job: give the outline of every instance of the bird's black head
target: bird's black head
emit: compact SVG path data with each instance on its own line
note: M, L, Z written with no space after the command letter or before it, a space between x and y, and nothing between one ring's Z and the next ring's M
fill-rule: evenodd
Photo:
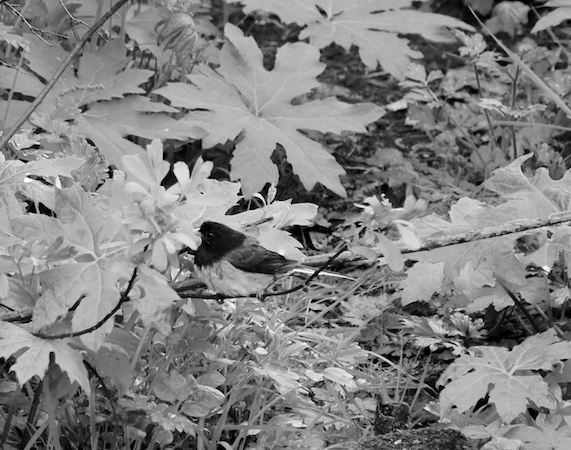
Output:
M223 224L215 222L207 221L201 225L199 230L202 236L202 242L196 253L195 260L199 266L208 265L218 261L231 251L241 246L246 239L246 235Z

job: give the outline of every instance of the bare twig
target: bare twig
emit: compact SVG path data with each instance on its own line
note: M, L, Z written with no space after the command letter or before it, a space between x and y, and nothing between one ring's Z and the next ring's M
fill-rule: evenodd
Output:
M44 31L38 28L33 26L23 15L20 11L19 11L13 6L8 3L4 3L4 7L5 6L17 17L25 23L30 30L34 34L43 42L47 45L51 47L52 45L41 36L40 32L53 35L62 38L66 38L62 34L49 31Z
M549 226L553 226L571 221L571 211L562 211L542 218L517 220L491 227L480 229L470 230L449 235L444 235L437 237L424 239L420 248L414 249L403 247L400 250L402 254L407 254L430 250L484 239L488 239L531 230ZM302 263L311 266L320 266L323 262L327 261L331 254L324 254L306 258ZM338 262L362 261L364 258L352 252L348 251L341 254L337 259Z
M89 25L85 22L73 16L65 4L63 0L60 0L60 4L70 19L72 23L77 23L83 25L87 28L89 29Z
M326 262L319 266L319 268L308 278L302 283L287 290L278 292L270 292L264 291L261 297L263 299L269 296L275 296L289 294L297 291L301 289L306 286L331 264L347 249L347 245L344 243Z
M399 249L402 254L410 254L465 243L523 232L548 226L554 226L567 222L571 222L571 211L563 211L543 218L518 220L492 227L465 231L450 235L444 235L433 238L425 238L420 247L414 249L401 246ZM363 256L351 251L344 251L346 247L344 245L340 250L330 253L308 257L301 261L304 266L319 267L315 274L303 283L287 291L275 293L264 293L263 296L287 294L298 290L304 287L317 275L334 261L340 263L367 261ZM219 294L197 292L195 283L185 281L175 288L182 299L195 297L220 301L229 297ZM378 257L383 257L382 252Z
M125 290L121 295L117 304L110 312L93 326L86 329L74 332L64 333L53 335L48 335L41 333L33 333L34 336L44 339L52 340L76 337L90 333L98 329L117 313L123 303L129 301L129 295L134 285L137 275L137 267L133 271L131 278Z

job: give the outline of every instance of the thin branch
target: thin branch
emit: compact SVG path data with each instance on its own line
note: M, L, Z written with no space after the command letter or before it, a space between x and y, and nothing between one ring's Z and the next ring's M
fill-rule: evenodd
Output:
M551 214L546 217L534 219L527 219L517 220L496 226L479 229L470 230L463 232L431 238L422 239L423 241L419 249L415 249L400 247L401 254L408 254L465 243L523 232L544 227L558 225L571 221L571 210ZM306 258L302 263L312 266L319 266L330 257L331 254L325 254ZM337 260L342 262L361 261L366 259L350 251L340 254Z
M49 92L63 74L67 68L80 52L83 47L89 40L106 21L125 4L130 0L119 0L114 6L95 23L93 27L89 29L64 61L36 99L35 99L27 110L2 137L0 141L0 151L4 149L10 140L18 131L21 127L28 119L45 98Z
M137 268L135 268L127 287L121 295L118 303L109 313L92 327L79 331L59 334L55 335L48 335L41 333L33 333L34 336L48 340L52 340L76 337L90 333L98 329L117 313L123 303L129 301L129 294L133 287L137 276Z
M65 4L63 0L60 0L60 4L70 19L72 23L78 23L85 26L85 27L89 29L89 25L85 22L73 16Z
M266 292L265 290L261 296L262 301L265 297L273 296L284 295L292 293L297 291L308 285L312 280L316 278L319 274L333 263L347 248L347 244L344 243L327 261L323 264L308 278L303 283L293 287L287 290L278 292Z
M444 235L434 238L425 238L420 248L414 248L399 247L401 254L409 254L486 239L518 233L549 226L554 226L567 222L571 222L571 211L563 211L543 218L518 220L492 227L461 232L451 235ZM303 265L320 268L307 280L303 284L296 286L290 290L275 293L263 294L262 298L272 295L281 295L297 291L305 286L324 269L334 261L343 263L348 262L368 261L364 257L351 251L345 251L345 245L340 250L330 253L308 257L302 261ZM196 297L221 301L226 298L234 298L218 294L198 293L192 289L193 285L183 281L179 288L174 288L182 299ZM379 251L379 258L383 256Z
M14 6L7 3L3 4L16 16L23 21L34 35L48 46L52 47L52 45L41 36L40 32L47 34L50 34L57 37L62 38L66 38L62 34L49 31L45 31L33 26L23 15L20 11L17 10Z

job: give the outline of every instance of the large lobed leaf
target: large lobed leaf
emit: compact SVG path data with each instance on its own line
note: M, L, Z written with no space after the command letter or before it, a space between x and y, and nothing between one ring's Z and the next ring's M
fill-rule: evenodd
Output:
M0 358L8 358L13 355L17 354L17 361L12 367L20 384L24 384L34 376L43 378L48 368L51 354L54 353L55 361L63 371L67 372L69 379L78 383L86 393L90 393L90 385L86 369L81 354L70 346L70 340L66 339L56 340L47 340L36 337L21 327L3 321L0 330Z
M149 98L141 96L131 96L125 98L96 103L93 107L74 118L78 126L96 145L99 150L107 159L111 163L123 169L122 159L123 155L144 155L144 149L125 137L134 135L150 139L173 139L184 140L189 137L200 138L204 136L204 130L191 126L184 126L178 121L164 114L176 111L175 109L160 103L151 102Z
M74 259L43 271L38 274L42 287L42 294L36 303L33 320L34 331L44 330L65 314L81 298L72 318L72 331L79 331L92 327L109 313L119 300L119 280L126 277L133 269L129 262L120 257L108 258L106 247L112 244L116 245L121 243L125 237L121 224L122 216L118 211L107 211L96 204L89 194L75 186L65 190L56 190L55 212L58 218L37 214L29 214L14 218L12 224L18 228L18 236L26 241L37 239L52 240L64 235L66 245L70 245L77 252ZM113 325L112 321L108 321L94 332L81 336L82 341L90 348L97 350L105 337L111 330Z
M453 37L445 28L461 28L467 30L472 30L471 26L448 16L423 12L412 9L413 0L294 0L286 2L282 0L240 0L245 6L246 14L258 9L274 13L287 23L293 22L307 27L300 33L300 39L309 38L311 44L322 48L333 42L342 46L348 51L352 45L358 46L362 61L375 70L378 64L398 79L403 79L405 70L411 58L421 58L423 54L410 48L406 39L398 37L396 33L407 34L417 34L434 41L449 41Z
M86 51L80 59L77 72L71 67L67 68L35 112L61 120L73 120L84 136L93 141L102 155L112 164L122 169L122 156L126 154L143 154L145 150L125 137L136 136L151 139L175 139L184 140L191 137L198 139L204 136L204 130L186 126L181 128L179 122L166 114L178 111L164 104L151 102L149 98L142 96L146 92L139 86L153 75L153 71L129 67L130 59L126 54L123 42L118 39L100 47L94 52ZM60 47L48 46L38 38L30 36L29 50L24 55L31 70L23 73L14 68L2 67L0 71L0 87L35 98L44 87L44 81L51 78L68 54ZM8 126L30 105L26 102L19 101L10 103ZM5 112L8 106L6 102L0 102L0 112Z
M552 390L541 375L532 371L552 370L556 364L571 357L571 343L560 341L552 329L544 333L532 336L510 351L501 347L477 347L472 349L472 354L463 356L450 365L441 376L439 384L448 383L440 395L440 400L443 414L447 414L454 405L460 412L464 412L475 406L478 401L489 395L489 402L494 404L501 418L508 423L525 411L531 401L538 407L554 408L561 399L560 390ZM467 391L466 386L471 386Z
M83 107L97 101L121 98L128 94L144 94L144 90L139 85L147 81L154 73L150 70L127 68L129 62L124 45L119 39L110 42L93 52L87 52L82 56L77 72L72 67L68 67L40 106L38 112L50 114L55 108L66 108L70 113L73 108ZM32 72L44 80L49 80L59 68L68 53L60 47L56 46L49 47L38 38L30 37L30 51L24 55ZM16 88L17 91L30 95L35 95L39 88L37 80L28 74Z
M278 50L274 69L268 72L263 66L263 56L253 38L244 36L239 29L227 24L225 31L228 41L221 51L221 63L218 73L206 68L188 78L193 84L171 83L155 92L169 99L172 105L192 110L184 119L187 124L205 128L210 133L204 140L204 146L210 146L239 138L232 162L232 178L241 180L244 193L249 196L263 188L267 182L277 184L279 173L270 158L278 143L284 147L288 161L307 189L311 189L319 182L341 196L346 194L339 180L339 176L344 173L343 169L323 146L305 136L300 130L316 130L322 132L340 133L344 131L365 132L365 125L379 119L384 113L383 109L372 104L358 104L350 105L331 98L320 101L311 101L298 105L291 104L293 99L307 93L319 85L316 78L326 67L319 60L319 52L315 47L303 43L287 44Z
M410 269L403 284L403 297L407 302L430 299L432 293L453 288L457 294L464 296L465 306L474 311L483 310L492 303L498 310L512 304L512 300L495 281L496 275L510 282L510 287L521 294L526 301L533 303L542 297L544 287L534 286L532 280L526 279L526 268L530 263L542 267L551 267L561 254L571 264L571 247L569 243L571 227L561 226L553 229L549 239L544 228L536 232L541 245L538 250L523 257L514 253L515 241L525 232L415 253L412 257L423 263L423 270L429 273L444 262L444 270L440 286L431 285L431 291L416 287L418 275ZM497 193L504 202L496 207L464 197L451 207L449 221L434 214L413 221L420 237L436 237L440 235L460 233L505 224L519 219L523 220L544 217L550 214L571 209L571 172L567 171L560 180L552 180L545 168L538 169L533 177L528 177L522 172L521 165L531 156L527 155L516 160L505 168L497 169L485 184L487 188Z

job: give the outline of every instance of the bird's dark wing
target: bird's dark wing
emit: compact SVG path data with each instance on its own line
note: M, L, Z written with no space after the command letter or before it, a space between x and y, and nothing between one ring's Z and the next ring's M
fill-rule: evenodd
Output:
M290 260L279 254L263 247L258 241L253 238L247 238L241 246L231 251L226 254L226 259L235 267L246 272L250 272L274 275L289 271L295 265L295 261Z

